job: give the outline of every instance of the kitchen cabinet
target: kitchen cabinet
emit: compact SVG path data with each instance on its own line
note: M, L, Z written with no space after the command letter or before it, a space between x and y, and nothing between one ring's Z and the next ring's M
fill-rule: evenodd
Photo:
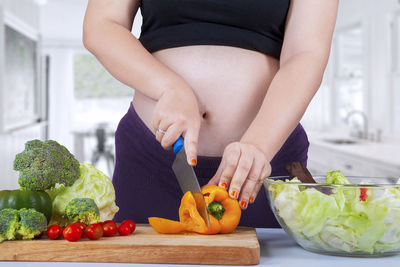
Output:
M311 173L315 175L319 174L324 175L329 171L336 170L340 170L345 175L387 177L400 178L400 158L398 155L398 148L399 144L383 143L375 143L364 141L360 141L354 144L331 144L325 141L327 138L321 138L321 135L313 134L309 135L310 141L308 167Z

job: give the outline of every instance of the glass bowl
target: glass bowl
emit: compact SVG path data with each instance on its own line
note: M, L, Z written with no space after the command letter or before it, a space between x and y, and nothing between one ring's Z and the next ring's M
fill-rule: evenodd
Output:
M310 251L324 254L346 256L371 257L392 255L400 252L400 184L396 184L397 179L393 178L365 177L345 176L353 184L323 184L325 176L313 176L318 184L309 184L297 182L287 182L292 178L285 176L265 178L264 185L270 206L282 228L303 248Z

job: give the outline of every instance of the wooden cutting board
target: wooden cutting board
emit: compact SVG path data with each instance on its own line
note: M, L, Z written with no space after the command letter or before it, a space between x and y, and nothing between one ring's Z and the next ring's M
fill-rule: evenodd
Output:
M63 239L57 240L50 240L44 237L39 240L15 241L6 241L0 244L0 261L47 261L70 262L107 262L152 263L199 264L238 265L249 265L258 264L260 259L260 250L255 228L239 227L231 234L203 235L192 233L170 234L160 234L156 232L148 225L137 225L136 231L131 236L124 236L104 237L99 240L94 241L84 238L76 242L69 242Z

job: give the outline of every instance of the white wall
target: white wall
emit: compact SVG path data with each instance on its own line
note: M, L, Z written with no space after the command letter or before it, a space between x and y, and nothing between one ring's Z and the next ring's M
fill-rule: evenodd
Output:
M17 180L18 175L17 172L13 171L13 162L15 155L23 150L25 142L32 139L43 139L45 131L43 124L39 124L4 133L0 133L0 190L5 189L13 189L19 187ZM40 9L38 5L31 0L0 0L0 12L6 12L10 14L23 24L28 25L37 31L39 31L40 19ZM6 95L8 90L12 90L12 88L4 88L0 85L0 90L3 90L0 95ZM1 14L0 17L0 26L3 27L1 20ZM3 60L1 57L0 62ZM1 39L0 42L4 42ZM0 52L0 57L2 56Z
M42 8L41 25L41 32L43 36L45 46L49 45L53 41L59 45L68 46L74 41L77 45L81 45L82 28L82 24L87 3L87 0L51 0Z
M43 36L45 47L52 46L60 46L72 48L78 47L83 48L82 43L82 26L87 4L87 0L51 0L42 8L41 25L41 32ZM142 17L139 11L135 19L134 25L132 31L137 36L139 36Z
M39 30L40 22L40 8L38 4L31 0L0 0L0 7L2 7L9 12L12 13L22 20L27 24L36 29Z

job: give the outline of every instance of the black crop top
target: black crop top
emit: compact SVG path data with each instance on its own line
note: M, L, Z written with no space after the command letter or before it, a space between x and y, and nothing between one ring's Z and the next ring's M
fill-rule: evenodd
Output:
M243 48L258 51L272 56L279 59L282 46L286 19L290 0L142 0L140 6L143 19L141 34L139 39L144 47L150 52L154 52L163 49L182 46L195 45L223 45Z

